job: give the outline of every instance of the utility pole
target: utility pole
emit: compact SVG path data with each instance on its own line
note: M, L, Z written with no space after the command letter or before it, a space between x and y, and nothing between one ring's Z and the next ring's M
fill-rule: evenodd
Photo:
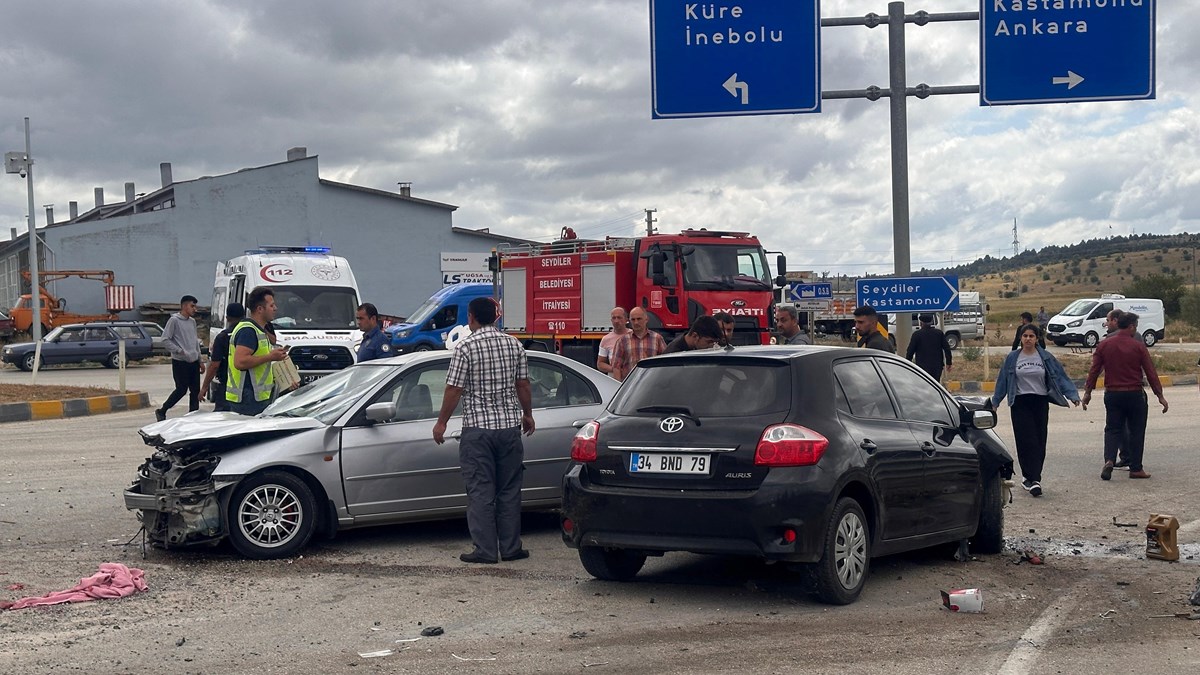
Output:
M1015 216L1012 230L1013 234L1013 239L1012 243L1013 249L1013 254L1015 258L1019 253L1019 245L1018 232L1017 219Z
M645 209L646 231L647 236L652 236L655 232L654 224L658 220L651 215L656 213L656 209L650 209Z

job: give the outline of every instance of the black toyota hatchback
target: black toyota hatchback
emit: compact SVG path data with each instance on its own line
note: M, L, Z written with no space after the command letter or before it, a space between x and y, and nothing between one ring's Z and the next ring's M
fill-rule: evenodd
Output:
M648 556L673 551L754 556L806 565L815 594L824 602L848 605L862 591L872 557L968 539L977 553L998 553L1003 545L1002 482L1012 475L1012 458L992 430L997 415L980 404L954 398L916 366L888 353L864 349L766 346L689 352L640 361L602 416L582 427L572 443L572 464L564 478L561 525L565 543L578 549L584 568L600 580L628 580L638 573Z

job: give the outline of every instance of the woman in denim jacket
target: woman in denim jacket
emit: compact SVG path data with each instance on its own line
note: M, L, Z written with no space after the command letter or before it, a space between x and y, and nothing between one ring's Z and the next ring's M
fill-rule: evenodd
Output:
M1042 496L1041 475L1046 453L1049 402L1066 407L1069 401L1076 406L1080 406L1080 398L1076 388L1057 359L1038 345L1040 330L1035 324L1026 324L1020 333L1021 349L1010 352L1000 369L991 401L995 407L1006 397L1010 408L1012 425L1017 446L1018 461L1024 478L1022 487L1034 497Z

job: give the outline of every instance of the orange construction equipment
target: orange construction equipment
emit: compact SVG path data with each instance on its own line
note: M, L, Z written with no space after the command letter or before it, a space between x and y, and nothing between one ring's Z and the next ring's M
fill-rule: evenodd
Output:
M132 286L119 286L114 284L114 273L110 270L44 270L39 272L39 288L41 298L40 317L44 331L60 325L101 320L118 320L117 312L134 309ZM77 314L66 311L66 300L53 296L43 285L47 283L71 277L102 281L105 285L107 314L91 315ZM17 331L30 332L32 321L31 294L22 294L9 314ZM21 276L32 284L30 271L22 269Z

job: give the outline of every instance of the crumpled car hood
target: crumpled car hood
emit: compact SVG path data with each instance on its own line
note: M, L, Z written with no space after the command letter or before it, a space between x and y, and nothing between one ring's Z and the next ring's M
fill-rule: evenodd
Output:
M139 432L146 444L166 450L176 450L196 446L220 446L226 448L246 445L268 438L288 435L325 426L321 421L307 417L250 417L230 412L215 412L193 414L154 423L141 428Z

